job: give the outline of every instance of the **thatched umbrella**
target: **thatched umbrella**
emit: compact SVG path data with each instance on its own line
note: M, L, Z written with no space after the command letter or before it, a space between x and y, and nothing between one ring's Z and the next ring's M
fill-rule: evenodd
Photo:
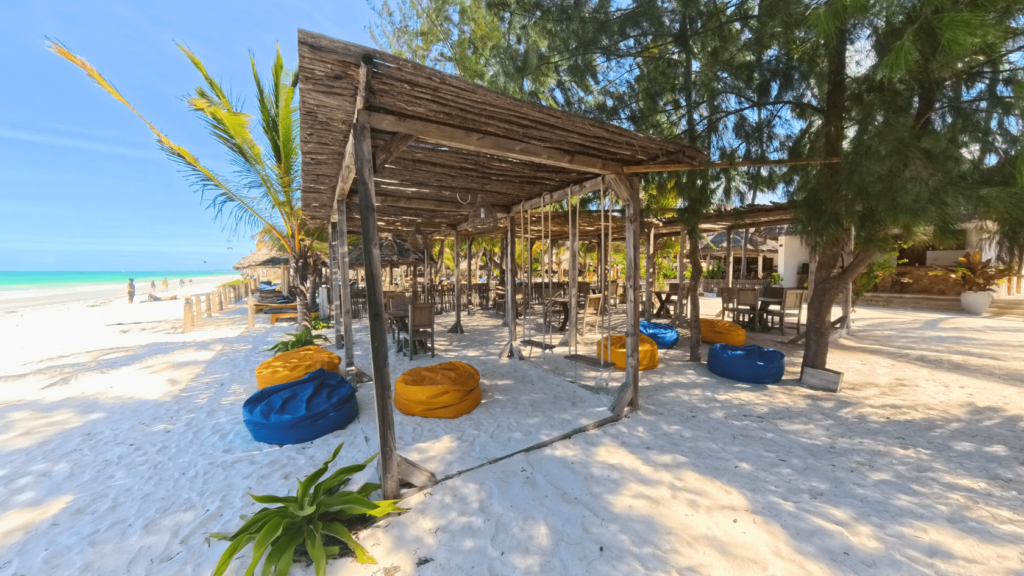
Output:
M288 266L290 262L288 255L267 246L261 246L255 251L247 255L237 262L233 267L236 271L243 272L251 272L255 269L264 268L278 268L282 266Z

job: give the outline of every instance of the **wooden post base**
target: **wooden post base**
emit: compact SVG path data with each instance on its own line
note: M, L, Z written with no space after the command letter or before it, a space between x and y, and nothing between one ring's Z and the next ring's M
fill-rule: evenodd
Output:
M464 334L464 329L462 325L461 320L457 320L447 331L447 333L452 334Z
M347 366L345 370L345 376L352 384L359 384L371 382L373 378L354 365L352 366Z
M503 348L499 355L499 359L514 359L523 360L525 359L520 350L515 345L513 341L509 341Z
M803 386L814 390L838 393L841 389L844 373L829 369L820 370L808 367L803 367L801 375L801 383Z

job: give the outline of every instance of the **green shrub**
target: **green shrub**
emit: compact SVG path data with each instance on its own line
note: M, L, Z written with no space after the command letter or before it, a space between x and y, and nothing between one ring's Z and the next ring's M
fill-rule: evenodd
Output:
M325 479L321 479L342 448L342 443L322 466L306 478L300 481L295 496L249 496L259 504L279 504L280 506L261 509L232 534L214 533L211 537L232 542L221 556L213 575L221 576L238 553L251 543L253 547L252 560L246 572L246 576L254 574L257 564L263 559L262 575L287 576L297 554L300 559L307 555L312 561L317 576L325 575L327 559L354 553L360 564L377 564L376 560L353 537L351 529L367 525L390 513L405 510L396 506L397 500L371 501L367 497L381 486L368 482L354 492L342 489L352 475L361 471L375 459L375 455L363 463L340 468Z
M307 346L314 345L319 341L329 342L330 341L326 336L318 334L313 334L311 328L305 328L298 333L285 333L291 338L286 338L266 350L274 352L277 354L302 348Z
M783 281L783 277L779 274L773 271L769 276L769 280L771 285L781 285Z
M715 260L706 268L704 270L702 274L702 278L707 279L721 279L725 277L725 266L723 262L719 260Z
M312 330L319 330L333 327L330 318L322 318L318 316L310 319L310 326Z

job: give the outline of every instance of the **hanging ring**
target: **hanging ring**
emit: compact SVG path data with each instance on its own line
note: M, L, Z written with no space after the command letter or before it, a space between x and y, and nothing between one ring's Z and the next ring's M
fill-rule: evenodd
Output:
M472 196L468 194L468 197L467 201L463 202L459 193L456 193L457 198L460 203L464 205L468 204L472 198Z

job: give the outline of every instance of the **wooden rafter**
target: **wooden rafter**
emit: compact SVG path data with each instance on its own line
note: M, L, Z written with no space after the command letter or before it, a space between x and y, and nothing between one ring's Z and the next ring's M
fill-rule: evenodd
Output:
M482 134L448 126L393 116L386 114L361 110L358 114L358 121L367 123L375 129L399 133L412 134L421 139L438 144L515 159L594 173L615 173L622 172L622 164L587 156L521 142L505 138Z
M655 164L632 166L624 166L623 173L646 173L655 172L724 169L746 167L818 164L839 162L838 158L831 159L759 160L743 161L721 162L674 164Z

